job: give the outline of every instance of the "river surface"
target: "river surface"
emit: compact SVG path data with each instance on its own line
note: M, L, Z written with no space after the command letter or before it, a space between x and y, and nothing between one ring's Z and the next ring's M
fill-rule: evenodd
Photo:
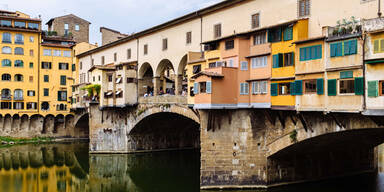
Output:
M196 150L135 154L113 155L88 155L88 143L69 143L65 144L24 145L0 148L0 192L68 192L73 191L112 192L199 192L199 184L200 155L198 150ZM384 191L384 174L369 174L310 184L289 186L284 188L277 188L269 190L275 192L350 192L354 191L369 192ZM250 190L240 192L257 192L257 190ZM383 156L381 150L379 157Z

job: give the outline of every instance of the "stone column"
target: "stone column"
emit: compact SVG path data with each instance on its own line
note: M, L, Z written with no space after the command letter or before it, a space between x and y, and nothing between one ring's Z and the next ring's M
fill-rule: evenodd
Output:
M175 79L175 95L181 95L182 91L183 76L181 75L177 75Z
M154 96L157 96L160 90L160 85L161 87L160 82L160 77L154 77Z

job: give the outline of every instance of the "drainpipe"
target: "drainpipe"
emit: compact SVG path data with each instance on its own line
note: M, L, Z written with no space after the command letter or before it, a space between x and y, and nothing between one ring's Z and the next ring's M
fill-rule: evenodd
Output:
M366 90L367 86L366 86L367 81L366 77L367 77L366 71L365 56L366 52L365 48L367 36L363 31L362 33L364 34L362 35L363 41L363 71L364 79L363 77L364 87L364 92L363 97L364 95L363 102L363 111L366 111L366 95L367 97ZM379 1L380 3L380 0Z
M38 64L37 62L38 74L37 79L38 83L37 96L37 113L40 114L40 65L41 67L40 60L40 55L41 43L42 39L41 41L42 32L41 32L38 37Z
M137 94L136 92L137 102L138 104L139 100L139 39L138 37L136 38L137 42L137 51L136 49L137 55L137 60L136 73L136 77L137 81L136 86Z

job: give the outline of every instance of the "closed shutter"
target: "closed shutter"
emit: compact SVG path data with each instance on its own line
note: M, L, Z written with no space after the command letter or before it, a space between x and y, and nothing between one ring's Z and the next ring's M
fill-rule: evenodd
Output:
M336 56L343 56L343 44L344 43L340 42L338 43L337 44L337 51Z
M291 66L294 66L295 64L295 55L293 51L291 54Z
M212 93L212 85L211 81L207 81L206 84L206 93L210 93L208 94Z
M374 53L378 53L379 51L379 42L380 44L379 40L375 40L374 43Z
M275 55L273 55L273 68L279 68L279 55L277 54Z
M58 91L58 99L56 100L61 101L61 91Z
M336 89L337 85L337 80L335 79L329 79L328 82L328 96L336 96L337 94L337 87Z
M293 39L293 28L291 27L287 27L286 29L285 27L284 34L284 41L288 41Z
M281 53L279 53L278 56L279 57L278 62L279 62L278 65L279 67L283 67L284 65L284 55Z
M296 90L295 92L296 86L295 85L296 83L295 82L291 82L290 85L290 94L294 96L295 94L296 96Z
M352 41L345 41L344 44L344 55L350 55L350 42Z
M379 85L378 81L369 81L368 84L368 97L378 97L378 83Z
M384 52L384 39L381 39L380 42L380 52Z
M272 83L271 86L271 96L278 96L278 84L276 83Z
M62 85L66 85L66 76L61 76L60 84Z
M344 72L340 72L340 78L343 79L349 78L353 78L353 71L342 71Z
M358 95L364 95L364 78L362 77L358 77L356 78L355 79L355 94Z
M267 32L268 37L268 41L269 43L272 42L272 35L270 34L272 34L271 30L268 30L268 34Z
M323 95L324 93L324 79L320 78L322 79L317 79L317 85L316 83L317 93L319 95Z
M300 48L300 61L305 61L305 53L304 55L305 51L305 48Z
M303 93L303 82L302 80L299 80L295 81L295 94L298 95L302 95Z
M337 45L335 44L331 44L330 48L331 50L331 57L336 57L337 47Z
M349 43L349 48L350 46L349 53L350 55L355 54L357 54L357 40L351 40Z
M317 58L314 59L321 59L322 57L322 45L318 45L317 48Z
M195 95L199 93L199 83L194 83L194 89L193 87L194 93Z

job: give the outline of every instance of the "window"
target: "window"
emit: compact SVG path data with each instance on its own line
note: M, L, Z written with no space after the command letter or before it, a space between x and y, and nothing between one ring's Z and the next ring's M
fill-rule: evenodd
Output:
M105 57L103 55L101 58L101 64L104 65L105 63Z
M115 93L116 97L117 98L122 98L123 96L123 91L121 90L116 91L116 95Z
M248 62L246 61L242 61L241 64L241 70L245 70L244 71L248 70Z
M29 64L29 68L33 68L34 66L33 62L30 62Z
M49 103L47 102L42 102L41 106L41 110L46 111L48 111L50 107Z
M49 96L49 89L48 88L44 88L43 91L43 95L45 96Z
M282 39L282 34L281 27L277 27L279 28L276 28L268 30L268 42L280 42Z
M187 32L186 35L186 44L191 44L192 42L192 32L190 31L191 32Z
M64 51L63 52L63 56L66 57L71 57L71 51L66 50Z
M2 67L11 67L11 61L8 59L3 59L2 62Z
M253 15L252 16L252 28L256 28L260 26L260 14L258 13Z
M12 105L11 104L13 103L9 102L1 102L1 109L12 109Z
M14 81L18 82L22 82L23 80L23 75L19 74L16 74L14 77L15 80Z
M260 32L256 34L252 37L254 38L253 40L253 44L256 45L265 44L266 42L266 32Z
M304 92L308 94L316 93L317 91L317 81L315 80L306 80L304 81L304 85L305 89Z
M11 75L9 74L2 74L2 81L11 81Z
M10 99L11 97L11 93L10 89L2 89L1 94L2 99Z
M352 55L357 54L357 40L351 40L347 41L344 41L344 55Z
M107 75L108 77L108 82L112 82L113 80L113 76L111 74Z
M77 24L75 24L75 30L78 31L80 30L80 26Z
M252 82L252 94L267 94L267 88L268 84L267 81L254 81L256 82Z
M68 70L69 68L69 64L67 63L59 63L59 70Z
M221 35L221 24L218 24L214 25L214 38L218 38L221 37L222 33Z
M11 34L9 33L3 33L2 38L2 43L12 43L11 36Z
M299 0L299 16L301 17L310 15L310 0Z
M131 59L131 49L127 49L127 59Z
M351 80L340 80L339 83L340 84L339 87L339 93L342 94L351 94L355 93L355 89L354 85L355 83L353 79Z
M200 82L198 88L199 86L199 93L206 93L206 90L207 86L206 88L207 83L205 82Z
M322 45L317 45L308 47L300 48L300 61L304 61L311 60L321 59L322 57Z
M26 27L26 23L25 22L15 21L14 24L15 27L25 28Z
M12 51L11 47L6 46L2 48L2 53L5 54L11 54L12 52Z
M81 61L79 65L81 66L79 66L81 71L82 69L82 63ZM93 64L92 63L92 65L93 65Z
M341 42L333 43L330 45L331 57L336 57L350 55L357 54L357 40L355 39L356 40L352 40ZM376 46L375 49L376 51Z
M374 51L375 55L377 53L383 53L384 51L384 39L378 39L374 40Z
M14 51L14 54L17 55L24 55L24 49L20 47L16 47Z
M148 53L148 44L145 44L144 47L144 55L147 55Z
M39 28L39 24L37 23L28 23L28 28L31 29L38 29Z
M278 68L283 67L284 63L284 55L280 53L279 54L273 55L273 68Z
M44 75L44 82L47 82L48 84L49 80L49 75Z
M166 38L162 40L162 49L163 51L168 49L168 39Z
M52 53L51 49L43 49L43 55L46 56L51 56L51 51Z
M58 101L67 101L67 91L58 91Z
M33 83L33 76L29 76L29 82L32 83Z
M24 65L22 64L24 64L22 60L16 60L14 64L14 67L23 67Z
M266 67L268 62L267 60L267 56L263 56L259 57L255 57L251 59L252 67L253 69L258 68Z
M117 59L117 53L114 53L114 60L116 63Z
M31 97L35 96L35 91L31 90L28 90L27 93L27 95Z
M134 78L127 78L126 81L128 83L135 83L136 81L136 79Z
M14 100L23 100L23 90L19 89L15 89L14 94Z
M64 29L67 30L69 30L69 25L65 23L64 25Z
M29 40L30 42L34 42L34 37L32 36L30 36Z
M284 56L284 65L285 67L290 66L294 66L294 54L293 52L291 53L285 53Z
M61 50L53 50L53 56L61 56Z
M249 93L249 84L247 83L240 83L240 95L248 95Z
M76 71L76 64L72 64L72 71Z
M225 49L228 50L235 48L234 47L234 40L229 40L225 42Z
M284 29L283 38L284 36L284 41L288 41L293 39L293 27L289 26Z
M60 85L61 85L65 86L66 84L66 76L60 76Z
M51 62L42 62L42 69L51 69L52 67L52 66Z
M15 37L15 44L24 44L24 36L21 34L16 34Z
M28 102L26 106L27 106L27 110L33 110L37 109L37 103L35 102Z
M380 96L384 96L384 81L380 81L379 84L379 94Z
M228 59L227 62L227 67L234 67L234 59Z
M194 65L193 68L193 74L196 74L200 72L201 70L201 65Z
M32 49L30 49L29 55L32 56L34 56L34 50Z
M24 109L24 102L14 102L13 104L15 105L13 106L15 110L16 109L19 110Z
M11 27L12 25L11 21L9 20L0 20L0 25L2 26Z
M290 95L291 93L291 83L280 83L278 84L279 88L279 95Z

